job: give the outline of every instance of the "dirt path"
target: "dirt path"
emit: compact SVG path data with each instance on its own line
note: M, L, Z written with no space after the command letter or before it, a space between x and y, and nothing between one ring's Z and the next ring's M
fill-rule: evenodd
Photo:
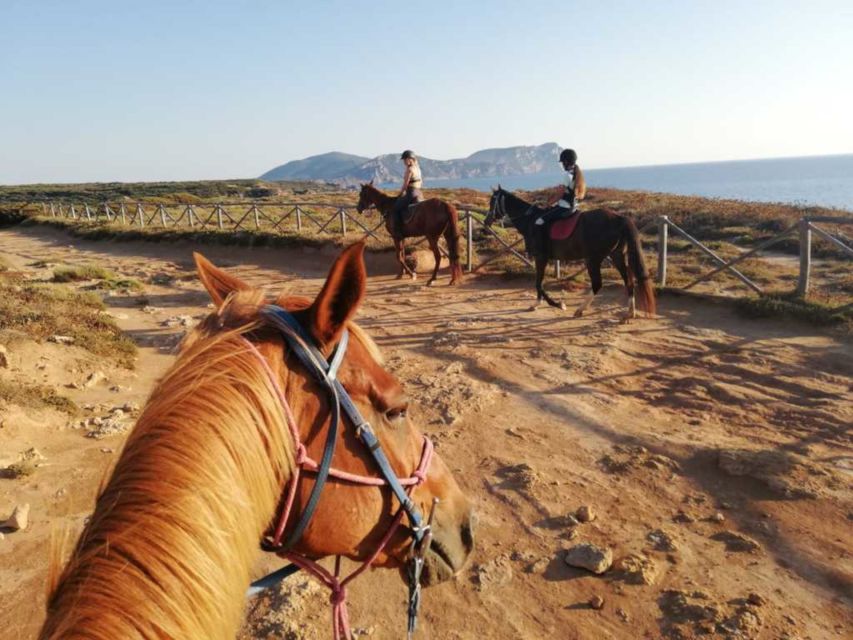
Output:
M479 510L478 547L472 563L455 582L426 591L420 638L842 638L853 632L853 536L850 482L853 469L853 347L844 339L800 324L744 320L724 306L671 296L660 301L661 319L622 327L617 321L622 295L611 287L583 320L551 309L527 311L532 301L527 281L473 278L457 289L395 281L390 275L373 275L359 320L381 345L388 362L419 404L413 416L435 440ZM41 615L50 530L63 521L79 532L99 481L124 436L93 441L59 423L8 414L0 434L0 459L34 446L51 462L28 480L0 480L0 515L18 501L32 503L31 529L6 536L0 548L0 636L32 638ZM153 380L168 366L183 316L204 315L208 301L192 275L190 245L81 242L53 229L0 230L0 255L19 267L35 261L97 263L146 283L147 309L136 296L105 299L118 321L142 346L136 374L107 372L123 390L69 390L77 403L143 402ZM332 252L205 247L204 254L253 284L314 294L333 257ZM350 618L370 638L399 638L404 624L404 588L395 575L373 571L351 588ZM329 632L325 593L297 583L283 600L284 614L255 610L244 638L326 638ZM565 565L564 551L584 541L612 549L616 566L600 577ZM43 380L57 384L76 367L78 377L94 364L79 354L64 357ZM576 525L569 516L583 505L591 506L596 519ZM391 274L390 260L373 256L368 272ZM28 355L12 364L40 376ZM581 300L581 291L565 294L570 309ZM586 604L596 594L605 600L601 611Z

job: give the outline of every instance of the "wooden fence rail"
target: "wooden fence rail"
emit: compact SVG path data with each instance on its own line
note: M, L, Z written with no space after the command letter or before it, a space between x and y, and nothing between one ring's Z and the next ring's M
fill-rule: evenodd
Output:
M308 221L313 232L347 234L350 222L368 237L379 239L377 231L385 225L380 221L372 227L364 223L361 216L354 215L354 207L348 204L313 202L224 202L209 204L170 204L137 202L103 203L97 206L68 204L52 201L39 203L44 216L90 222L104 221L114 224L144 227L159 226L163 228L185 226L202 229L213 228L232 231L254 229L284 232L288 223L298 232L304 232ZM812 259L811 242L813 233L848 255L853 257L853 249L844 242L849 240L842 234L833 235L815 224L853 225L853 217L833 216L807 216L751 249L727 261L664 215L651 220L639 230L641 234L657 226L658 257L657 284L664 288L667 284L668 249L670 228L712 260L717 265L682 288L688 290L726 270L756 294L764 295L762 288L737 269L736 265L794 234L799 232L799 272L797 293L804 297L809 293ZM508 254L530 268L534 265L518 248L522 240L507 239L494 229L485 226L483 221L488 211L464 204L457 204L465 234L466 256L465 266L468 272L475 272ZM475 265L474 235L478 226L481 233L498 242L500 250ZM556 260L555 275L560 279L562 265ZM568 277L572 278L583 272L582 268Z

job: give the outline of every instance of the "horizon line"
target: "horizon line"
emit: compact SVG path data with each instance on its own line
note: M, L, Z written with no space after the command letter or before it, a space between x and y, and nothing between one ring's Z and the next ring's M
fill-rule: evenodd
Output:
M715 164L740 163L762 161L777 161L818 158L834 158L848 156L853 156L853 150L848 152L813 154L790 156L782 156L737 158L722 160L698 160L683 162L634 165L606 166L594 166L584 170L589 171L635 169ZM191 178L161 180L157 179L143 180L117 180L113 179L77 182L39 182L17 183L0 183L0 188L52 185L113 184L148 184L159 183L164 184L194 182L212 182L256 180L262 180L260 176L246 177L233 177L228 177L195 179ZM282 165L332 153L344 153L348 155L359 155L341 151L329 151L286 162ZM316 178L312 179L274 180L263 180L267 182L312 182L323 179ZM544 143L540 145L515 145L508 147L490 147L478 150L510 149L516 146L535 147L553 143ZM546 171L522 175L552 175ZM448 160L438 160L434 158L427 159L443 162L465 158L452 158ZM513 175L504 176L482 176L485 177L518 177ZM554 175L561 175L561 170L555 170ZM372 160L381 156L375 156L367 159Z

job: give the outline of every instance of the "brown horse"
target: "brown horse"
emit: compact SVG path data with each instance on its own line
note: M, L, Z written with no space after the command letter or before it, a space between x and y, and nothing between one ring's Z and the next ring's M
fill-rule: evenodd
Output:
M366 184L362 184L357 207L359 213L371 207L376 207L383 217L388 233L392 236L400 268L398 279L403 277L403 273L409 273L414 280L417 274L405 264L405 237L426 237L435 258L435 267L431 277L426 284L431 285L436 278L440 266L441 256L438 244L439 237L443 234L447 244L450 262L451 275L450 286L462 281L462 272L459 255L460 234L458 224L458 213L452 204L437 198L431 198L417 204L415 212L409 221L402 224L402 229L396 229L391 214L397 197L388 195L373 186L371 182Z
M582 212L574 231L568 238L560 240L549 239L539 254L535 255L537 304L544 299L551 306L565 309L565 305L552 299L544 290L543 283L545 270L549 260L554 259L565 261L584 260L591 282L591 295L575 312L575 317L580 317L589 307L602 285L601 264L608 255L622 277L628 294L628 311L621 321L626 322L636 317L637 305L641 311L654 316L656 309L655 296L645 264L638 232L633 220L604 208ZM496 221L500 222L507 218L526 237L531 233L536 219L546 211L499 187L491 195L489 212L484 223L487 227ZM635 292L639 297L638 305L635 301Z
M261 540L277 513L283 489L294 469L295 451L287 410L276 391L284 395L308 455L319 460L330 425L331 399L260 313L265 295L196 255L200 277L217 308L186 340L175 364L154 389L108 481L99 493L94 511L61 575L54 566L42 639L235 638L244 608L244 598ZM347 328L351 339L337 376L360 411L371 424L396 473L406 475L419 464L424 440L406 414L407 400L400 383L383 368L377 346L351 320L367 288L362 243L342 252L315 301L282 295L274 303L289 310L326 356ZM355 560L365 559L383 536L398 507L387 486L360 487L331 477L310 523L295 549L313 559L339 554ZM433 546L426 559L424 583L436 583L458 572L472 549L471 508L445 465L435 456L425 481L409 495L423 511L438 497L433 526ZM375 465L348 422L338 432L334 466L346 472L377 476ZM410 540L403 526L396 531L374 564L400 568L410 553ZM311 475L301 475L292 514L298 517L315 483Z

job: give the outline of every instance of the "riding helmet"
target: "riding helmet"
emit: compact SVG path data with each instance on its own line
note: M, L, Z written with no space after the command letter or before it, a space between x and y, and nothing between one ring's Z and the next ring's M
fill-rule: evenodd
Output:
M410 159L416 159L416 157L415 153L411 150L406 149L401 155L401 160L412 158Z
M575 151L571 149L565 149L560 153L559 160L562 163L567 163L571 165L575 164L577 160L577 155Z

